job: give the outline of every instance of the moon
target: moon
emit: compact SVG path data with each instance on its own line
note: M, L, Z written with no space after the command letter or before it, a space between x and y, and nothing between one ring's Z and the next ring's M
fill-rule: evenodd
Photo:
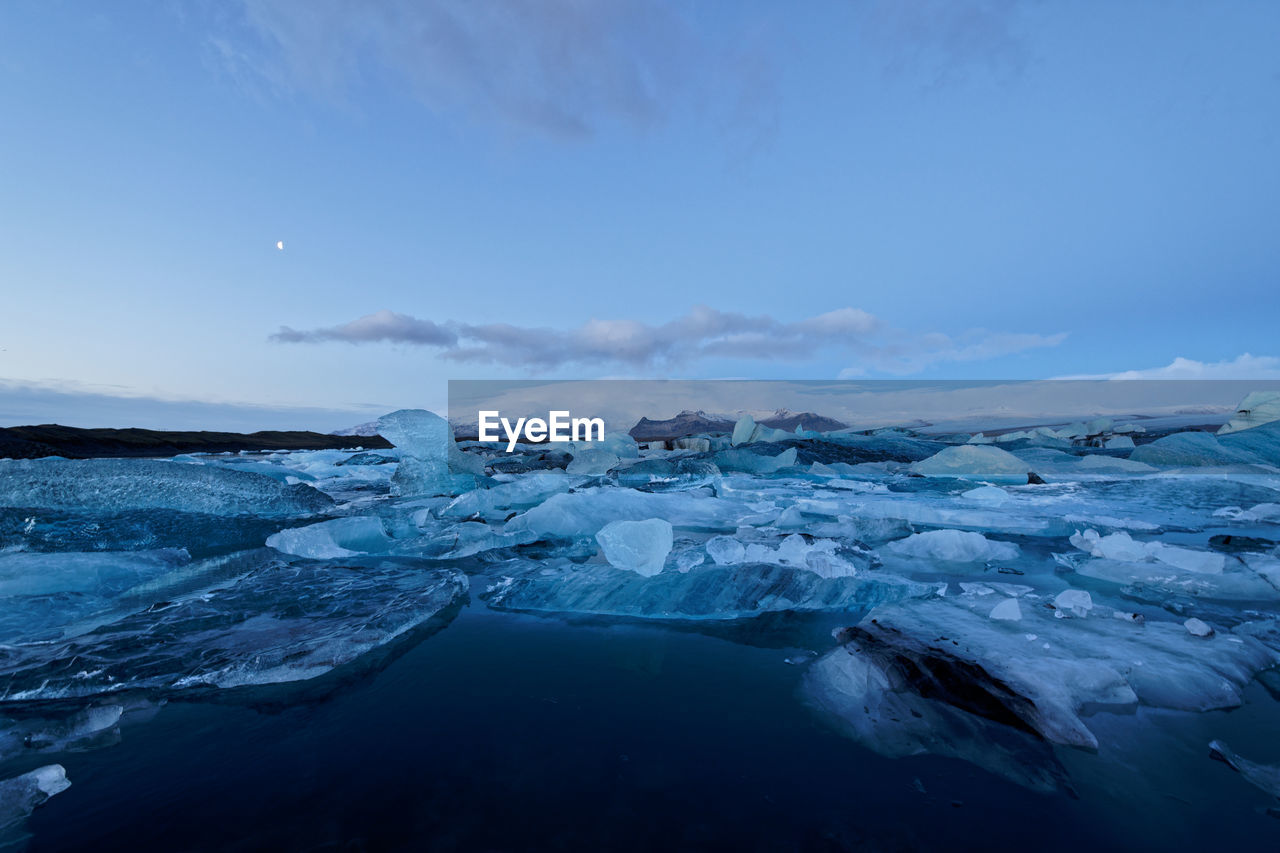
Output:
M277 241L276 246L277 250L283 250L284 246L284 245L283 241Z

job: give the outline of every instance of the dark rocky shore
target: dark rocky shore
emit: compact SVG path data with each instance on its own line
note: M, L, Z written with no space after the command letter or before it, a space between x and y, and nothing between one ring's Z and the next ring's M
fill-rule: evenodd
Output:
M52 424L0 428L0 458L35 458L54 456L76 459L110 457L166 457L184 453L215 453L248 451L340 449L347 448L384 449L392 447L382 436L342 436L306 431L261 431L248 434L204 431L164 431L134 428L78 428Z

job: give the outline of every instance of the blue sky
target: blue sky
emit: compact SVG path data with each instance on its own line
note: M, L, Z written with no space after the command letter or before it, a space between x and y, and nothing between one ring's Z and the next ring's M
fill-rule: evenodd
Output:
M1014 378L1109 374L1280 377L1280 295L1280 5L1270 2L1019 2L1015 0L873 0L822 3L533 0L97 3L14 0L0 5L0 287L0 422L51 420L84 425L339 427L399 406L443 407L447 378L564 377Z

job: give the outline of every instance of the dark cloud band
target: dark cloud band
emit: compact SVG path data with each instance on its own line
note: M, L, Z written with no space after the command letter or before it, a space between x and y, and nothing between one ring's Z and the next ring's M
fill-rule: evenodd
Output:
M492 324L440 323L384 310L335 326L301 330L285 326L269 338L276 343L391 343L436 348L442 358L455 362L546 369L577 365L620 365L634 369L680 365L710 358L802 361L828 351L854 356L861 366L845 372L852 376L865 369L896 373L911 373L938 362L974 361L1060 343L1066 335L1012 334L972 330L958 337L934 333L923 335L890 328L875 316L859 309L844 308L792 322L698 306L683 316L657 325L631 320L592 320L572 329Z

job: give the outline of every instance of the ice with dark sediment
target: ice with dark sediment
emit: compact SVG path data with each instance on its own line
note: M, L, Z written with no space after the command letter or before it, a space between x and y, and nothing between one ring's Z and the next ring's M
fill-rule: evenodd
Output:
M879 606L843 635L846 642L812 667L807 685L814 702L838 714L860 714L858 730L873 733L893 721L880 715L880 707L923 706L939 701L1034 734L1053 743L1092 748L1099 744L1085 721L1086 714L1103 709L1122 711L1141 705L1189 711L1231 708L1241 704L1243 687L1259 672L1280 662L1280 653L1250 635L1221 632L1207 638L1195 636L1179 621L1137 617L1129 611L1060 595L1051 600L1031 591L1010 597L998 590ZM1020 599L1020 619L992 618L992 610L1007 597Z

